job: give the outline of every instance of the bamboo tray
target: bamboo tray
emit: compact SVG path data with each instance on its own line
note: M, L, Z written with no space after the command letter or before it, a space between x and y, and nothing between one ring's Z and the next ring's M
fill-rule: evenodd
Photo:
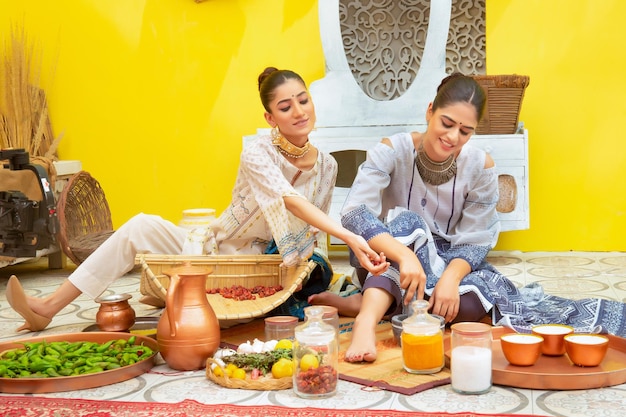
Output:
M131 379L148 371L154 366L158 348L156 340L136 334L136 343L146 345L155 352L150 357L134 364L115 369L90 374L62 377L40 378L0 378L0 392L17 394L34 393L44 393L70 391L92 388L111 384ZM49 342L59 341L68 342L86 341L91 342L104 343L110 340L127 339L134 335L129 333L107 332L81 332L43 336L0 343L0 352L16 348L22 347L24 342L37 342L45 340Z
M494 327L492 332L493 336L493 384L532 389L559 390L572 390L598 388L621 384L626 382L626 339L609 334L609 348L606 356L601 364L595 367L581 367L573 365L566 354L559 357L552 357L541 355L534 365L527 367L510 365L502 352L500 341L500 336L514 331L503 327Z
M208 300L218 320L235 320L250 319L262 316L282 304L296 291L305 284L316 265L314 261L303 262L295 267L283 267L281 255L201 255L197 256L142 254L136 256L136 264L140 265L142 269L140 288L143 295L150 295L164 300L169 284L169 277L164 273L169 270L186 262L196 266L204 266L212 272L207 276L206 289L214 288L229 287L233 285L241 285L247 288L252 288L257 285L267 286L280 284L283 289L270 296L253 300L238 301L225 298L218 294L207 294Z

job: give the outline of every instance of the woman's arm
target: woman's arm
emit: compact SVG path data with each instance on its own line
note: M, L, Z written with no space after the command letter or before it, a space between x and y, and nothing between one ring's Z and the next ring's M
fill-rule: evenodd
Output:
M362 237L351 232L336 222L321 210L304 198L295 196L287 196L283 198L287 209L294 215L310 225L327 233L345 242L352 250L362 266L370 272L377 275L385 271L388 266L384 253L379 254L372 249Z

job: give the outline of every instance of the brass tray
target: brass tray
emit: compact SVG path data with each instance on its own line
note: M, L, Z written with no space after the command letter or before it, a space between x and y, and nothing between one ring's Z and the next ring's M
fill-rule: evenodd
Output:
M609 334L609 348L603 361L598 367L580 367L572 364L567 355L553 357L541 355L535 364L527 367L510 365L502 352L500 341L500 336L514 331L503 327L494 327L492 331L493 339L493 384L532 389L559 390L572 390L598 388L621 384L626 382L626 339Z
M28 393L45 393L78 390L92 388L112 384L130 379L149 371L155 365L155 358L158 352L157 342L153 338L137 335L136 336L136 344L144 344L153 350L154 354L148 358L134 364L116 369L103 371L98 373L64 377L38 378L0 378L0 392L21 394ZM0 343L0 352L21 347L24 342L37 342L45 340L50 342L59 341L73 342L86 341L100 343L104 343L110 340L124 339L128 340L134 334L115 332L82 332L80 333L60 334L23 339L8 342Z

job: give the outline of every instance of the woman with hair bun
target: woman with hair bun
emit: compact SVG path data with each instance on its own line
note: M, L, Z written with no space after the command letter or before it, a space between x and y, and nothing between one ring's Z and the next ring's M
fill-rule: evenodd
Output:
M268 67L258 76L258 87L266 121L272 128L272 135L258 138L243 149L231 203L202 235L201 242L190 245L189 230L154 215L138 214L123 225L73 272L54 293L42 298L27 297L16 277L11 277L7 285L7 299L11 305L27 322L17 330L40 331L47 327L53 317L82 293L96 299L112 282L132 270L137 253L176 254L189 254L200 251L210 254L243 254L254 255L279 252L286 266L292 266L313 257L318 265L304 288L294 294L293 305L285 306L289 313L299 313L308 296L326 289L333 273L327 261L326 233L345 241L363 267L375 274L383 272L388 266L384 256L373 251L362 237L337 224L327 215L337 173L337 163L331 156L319 151L308 140L316 120L314 106L304 81L296 72Z

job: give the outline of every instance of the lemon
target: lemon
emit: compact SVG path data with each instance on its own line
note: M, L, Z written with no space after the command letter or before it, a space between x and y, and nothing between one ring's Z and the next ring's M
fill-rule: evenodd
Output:
M302 371L306 371L310 369L314 369L318 368L319 364L319 361L316 355L310 353L304 354L300 360L300 368Z
M232 374L232 378L239 379L246 379L246 372L245 370L241 368L236 368L238 369L233 370Z
M289 377L293 375L293 361L286 358L282 358L274 363L271 369L272 376L277 379L285 377Z
M236 365L233 363L228 363L226 367L226 371L230 373L228 374L231 375L234 371L238 369L237 365Z
M221 367L217 366L213 369L213 374L218 377L222 377L224 374L223 369Z
M293 348L293 344L291 340L287 339L283 339L279 340L274 348L275 350L278 349L291 349Z

